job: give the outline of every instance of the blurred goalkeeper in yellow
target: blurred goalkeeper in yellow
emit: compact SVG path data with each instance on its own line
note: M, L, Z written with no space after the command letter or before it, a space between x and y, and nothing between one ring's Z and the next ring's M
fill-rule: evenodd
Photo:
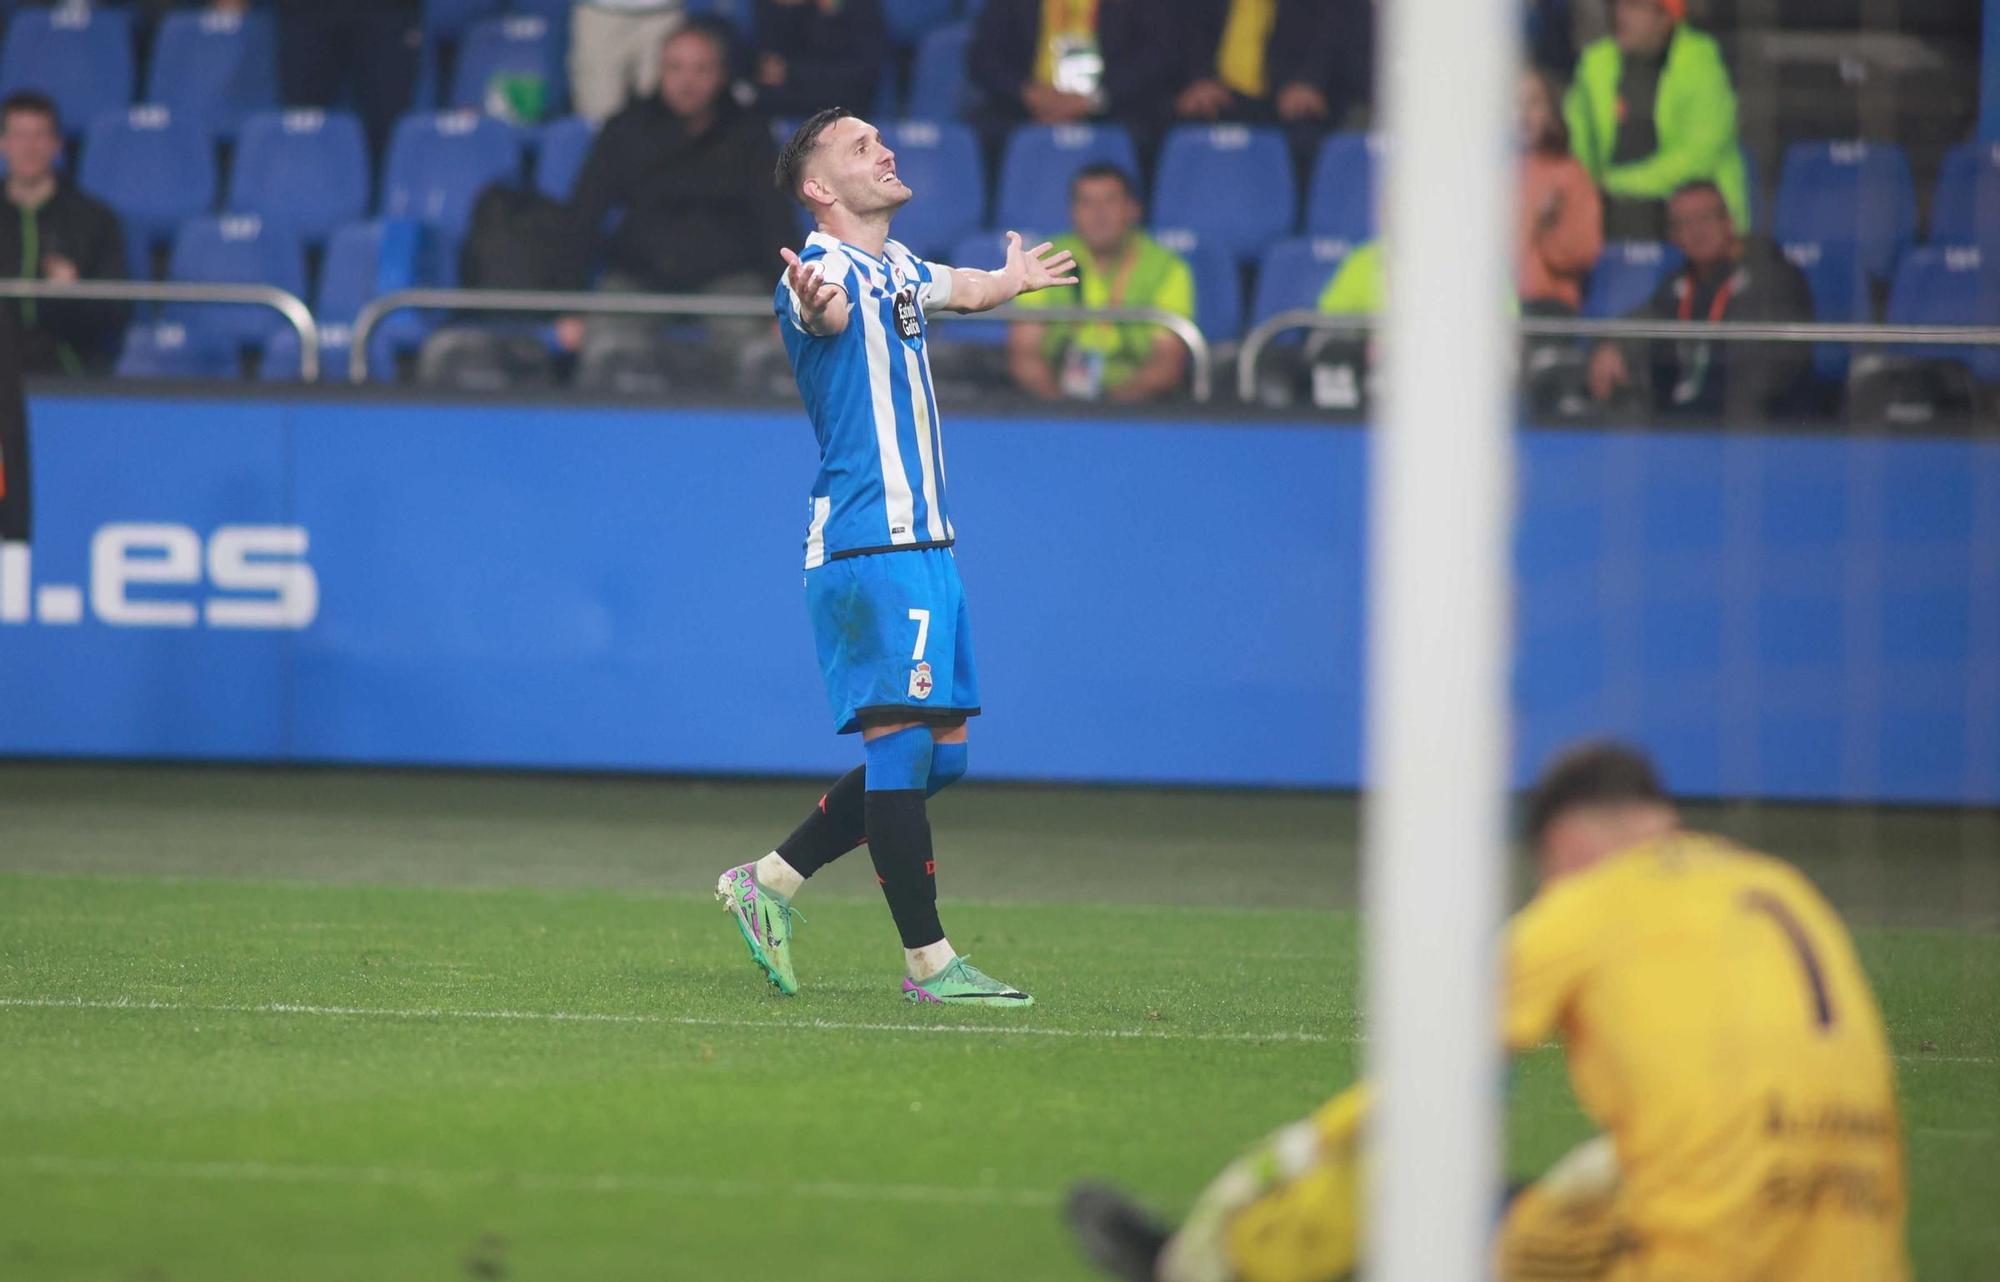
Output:
M1559 1037L1576 1099L1604 1132L1512 1198L1499 1218L1494 1271L1505 1282L1907 1282L1904 1161L1893 1069L1876 1003L1843 923L1804 877L1784 862L1684 828L1645 756L1619 745L1593 744L1565 754L1549 767L1528 801L1525 826L1541 870L1542 889L1508 926L1503 1031L1509 1050L1522 1053ZM1366 1095L1358 1086L1255 1148L1218 1177L1176 1233L1158 1227L1121 1195L1096 1186L1077 1189L1068 1212L1086 1252L1111 1273L1138 1282L1336 1282L1360 1262Z

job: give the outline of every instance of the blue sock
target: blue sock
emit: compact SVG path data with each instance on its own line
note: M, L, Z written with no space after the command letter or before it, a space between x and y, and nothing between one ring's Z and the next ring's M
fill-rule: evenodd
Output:
M868 740L864 744L866 791L919 791L924 789L933 769L933 740L928 727L915 726Z
M934 743L932 760L927 787L927 797L933 797L959 780L968 772L969 744L962 743Z

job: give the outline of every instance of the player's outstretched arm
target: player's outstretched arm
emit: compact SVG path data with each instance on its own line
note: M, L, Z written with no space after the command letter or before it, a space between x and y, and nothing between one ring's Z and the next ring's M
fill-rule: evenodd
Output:
M829 337L844 332L849 320L849 303L844 289L839 285L824 279L818 266L805 264L790 248L782 248L781 253L787 265L786 281L797 299L801 323L808 332L817 336Z
M952 291L945 310L964 312L980 312L1000 306L1023 294L1058 286L1077 284L1075 258L1067 251L1058 251L1048 242L1024 251L1021 235L1010 231L1007 235L1008 247L1005 265L997 272L953 267Z

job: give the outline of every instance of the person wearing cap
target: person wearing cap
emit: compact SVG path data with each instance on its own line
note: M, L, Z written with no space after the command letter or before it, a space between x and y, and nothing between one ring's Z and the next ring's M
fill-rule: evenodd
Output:
M1605 195L1605 235L1612 239L1659 240L1665 231L1665 200L1671 193L1695 179L1711 180L1722 192L1737 226L1749 227L1746 172L1738 142L1736 97L1717 41L1685 23L1686 0L1611 0L1612 32L1584 48L1563 107L1574 152Z

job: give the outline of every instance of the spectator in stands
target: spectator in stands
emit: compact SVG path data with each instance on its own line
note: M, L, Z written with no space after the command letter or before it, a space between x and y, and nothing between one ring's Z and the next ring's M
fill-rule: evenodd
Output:
M349 100L378 152L398 117L411 108L423 61L422 0L276 0L280 92L286 105L332 107Z
M755 70L760 105L775 117L804 117L837 105L864 112L874 100L888 47L884 0L758 0L755 28L760 51Z
M1143 134L1157 131L1168 119L1183 63L1179 25L1160 13L1162 0L987 0L975 23L967 59L967 74L984 98L976 118L989 135L1024 120L1056 126L1111 118Z
M1056 247L1074 254L1080 283L1022 297L1020 307L1155 308L1194 319L1194 285L1188 263L1156 242L1139 227L1143 212L1132 177L1115 165L1102 163L1084 167L1071 182L1070 199L1073 233L1057 238ZM1180 339L1156 327L1129 324L1021 323L1011 327L1008 350L1010 373L1018 386L1036 397L1137 402L1161 399L1178 391L1187 365L1188 351Z
M717 292L768 296L778 247L794 242L798 233L787 201L772 185L777 153L764 119L738 107L728 92L731 29L720 20L701 15L686 21L663 44L659 92L620 111L600 131L579 175L569 206L573 225L566 276L580 285L601 253L605 269L598 288L622 292ZM571 348L584 341L584 327L573 321L564 323L561 336ZM615 208L625 211L615 230L605 235L606 218ZM609 320L591 322L591 328L619 327Z
M575 113L599 124L623 109L634 98L652 97L658 87L661 50L668 36L684 21L684 0L575 0L572 12L569 64L571 98Z
M1374 335L1327 331L1315 334L1306 344L1311 380L1311 399L1318 408L1359 412L1378 391ZM1364 242L1349 253L1321 293L1316 309L1323 314L1339 316L1378 316L1386 304L1385 244L1379 237Z
M1747 226L1747 180L1738 143L1735 96L1717 41L1685 24L1686 0L1613 0L1613 32L1585 47L1563 108L1575 153L1605 194L1605 231L1613 239L1660 239L1665 228L1664 200L1682 185L1697 179L1711 180L1720 189L1738 226Z
M1782 410L1799 391L1810 368L1811 347L1801 344L1744 345L1701 342L1653 342L1647 355L1637 347L1606 341L1593 350L1588 371L1589 392L1597 402L1732 422L1755 421ZM1667 205L1670 238L1687 260L1632 317L1660 320L1810 322L1814 314L1807 280L1771 241L1742 237L1721 191L1713 181L1695 180L1678 189Z
M1518 228L1517 290L1524 313L1575 314L1581 305L1583 283L1601 253L1603 217L1600 198L1586 171L1573 155L1555 89L1545 73L1532 69L1524 71L1520 90L1521 136L1523 152Z
M1373 95L1374 0L1184 0L1188 5L1186 51L1193 57L1174 103L1175 116L1186 121L1275 122L1315 132L1332 127L1357 127L1365 122Z
M23 90L0 101L0 158L5 158L5 201L0 206L0 277L67 283L93 279L123 279L128 272L122 228L114 211L84 193L55 169L64 144L55 103L40 93ZM106 368L113 360L129 308L117 303L30 299L0 303L15 313L21 368L30 373L78 373Z

